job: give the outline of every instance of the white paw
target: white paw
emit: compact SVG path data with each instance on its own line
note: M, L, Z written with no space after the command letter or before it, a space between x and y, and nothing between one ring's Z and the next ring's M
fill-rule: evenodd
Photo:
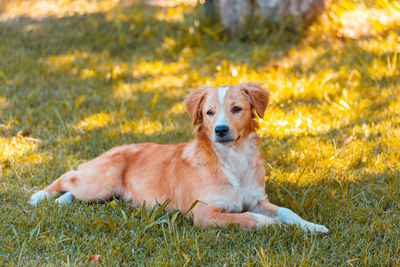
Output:
M316 224L308 222L305 224L300 224L301 228L309 230L313 232L326 233L330 232L328 231L330 230L323 225Z
M51 196L48 192L44 190L41 190L33 194L28 202L28 204L29 204L35 207L38 203L39 202L45 199L50 199L51 197Z
M65 205L69 205L72 201L72 197L73 197L71 193L69 192L67 192L55 200L55 204L56 203L60 206Z
M329 229L322 225L315 224L307 221L303 219L295 213L292 211L286 208L279 208L278 211L278 219L282 222L286 224L292 225L292 224L300 226L302 229L307 230L314 232L327 233L329 232Z

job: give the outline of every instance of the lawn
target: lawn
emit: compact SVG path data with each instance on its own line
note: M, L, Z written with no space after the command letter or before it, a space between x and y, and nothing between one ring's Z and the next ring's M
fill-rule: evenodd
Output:
M271 265L275 266L342 265L400 265L400 163L400 79L400 3L395 1L333 1L330 10L305 30L285 23L258 25L230 37L219 27L208 22L200 10L189 3L163 7L131 2L85 0L81 1L17 1L1 0L0 8L0 265L84 265L91 255L100 255L98 263L105 266L126 265ZM272 202L290 208L309 221L324 224L331 230L327 235L306 233L295 227L274 227L246 232L236 227L199 229L177 212L164 212L162 206L151 209L135 207L116 199L103 204L89 204L74 200L71 206L59 207L53 202L43 202L34 209L26 204L30 196L63 173L117 145L142 142L179 143L192 139L192 126L182 102L187 90L203 84L221 85L238 83L242 81L263 81L271 94L266 116L260 120L261 149L265 157L266 191Z

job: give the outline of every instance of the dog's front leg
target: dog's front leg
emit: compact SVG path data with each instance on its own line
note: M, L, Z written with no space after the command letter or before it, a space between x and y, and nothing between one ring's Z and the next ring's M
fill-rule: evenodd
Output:
M202 227L215 226L219 226L223 227L229 224L237 225L245 229L253 229L276 224L278 221L262 214L252 212L234 213L226 213L222 211L216 207L210 207L203 210L199 210L193 214L193 219L195 224Z
M299 226L303 229L318 232L324 233L328 233L329 229L322 225L312 223L307 221L303 219L298 215L289 209L287 208L277 206L271 203L266 199L261 201L253 208L249 211L265 215L277 220L285 224L291 225L294 224Z

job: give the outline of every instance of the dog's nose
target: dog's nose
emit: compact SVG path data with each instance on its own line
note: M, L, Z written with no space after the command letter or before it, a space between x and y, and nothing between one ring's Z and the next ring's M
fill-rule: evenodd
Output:
M225 125L220 125L215 127L215 133L218 137L222 137L226 136L229 131L229 127Z

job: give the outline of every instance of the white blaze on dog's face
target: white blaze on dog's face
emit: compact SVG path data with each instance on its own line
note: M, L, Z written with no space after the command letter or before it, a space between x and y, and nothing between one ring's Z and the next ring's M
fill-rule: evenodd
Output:
M202 111L203 123L203 127L211 140L218 143L225 144L229 144L239 139L250 126L251 120L251 105L247 97L239 88L225 86L219 87L211 91L206 98L204 104Z
M268 103L268 92L263 89L260 84L252 83L243 83L235 86L203 87L192 91L184 101L195 125L201 124L202 128L209 138L214 142L226 145L234 143L252 132L257 125L253 120L253 107L261 118Z

